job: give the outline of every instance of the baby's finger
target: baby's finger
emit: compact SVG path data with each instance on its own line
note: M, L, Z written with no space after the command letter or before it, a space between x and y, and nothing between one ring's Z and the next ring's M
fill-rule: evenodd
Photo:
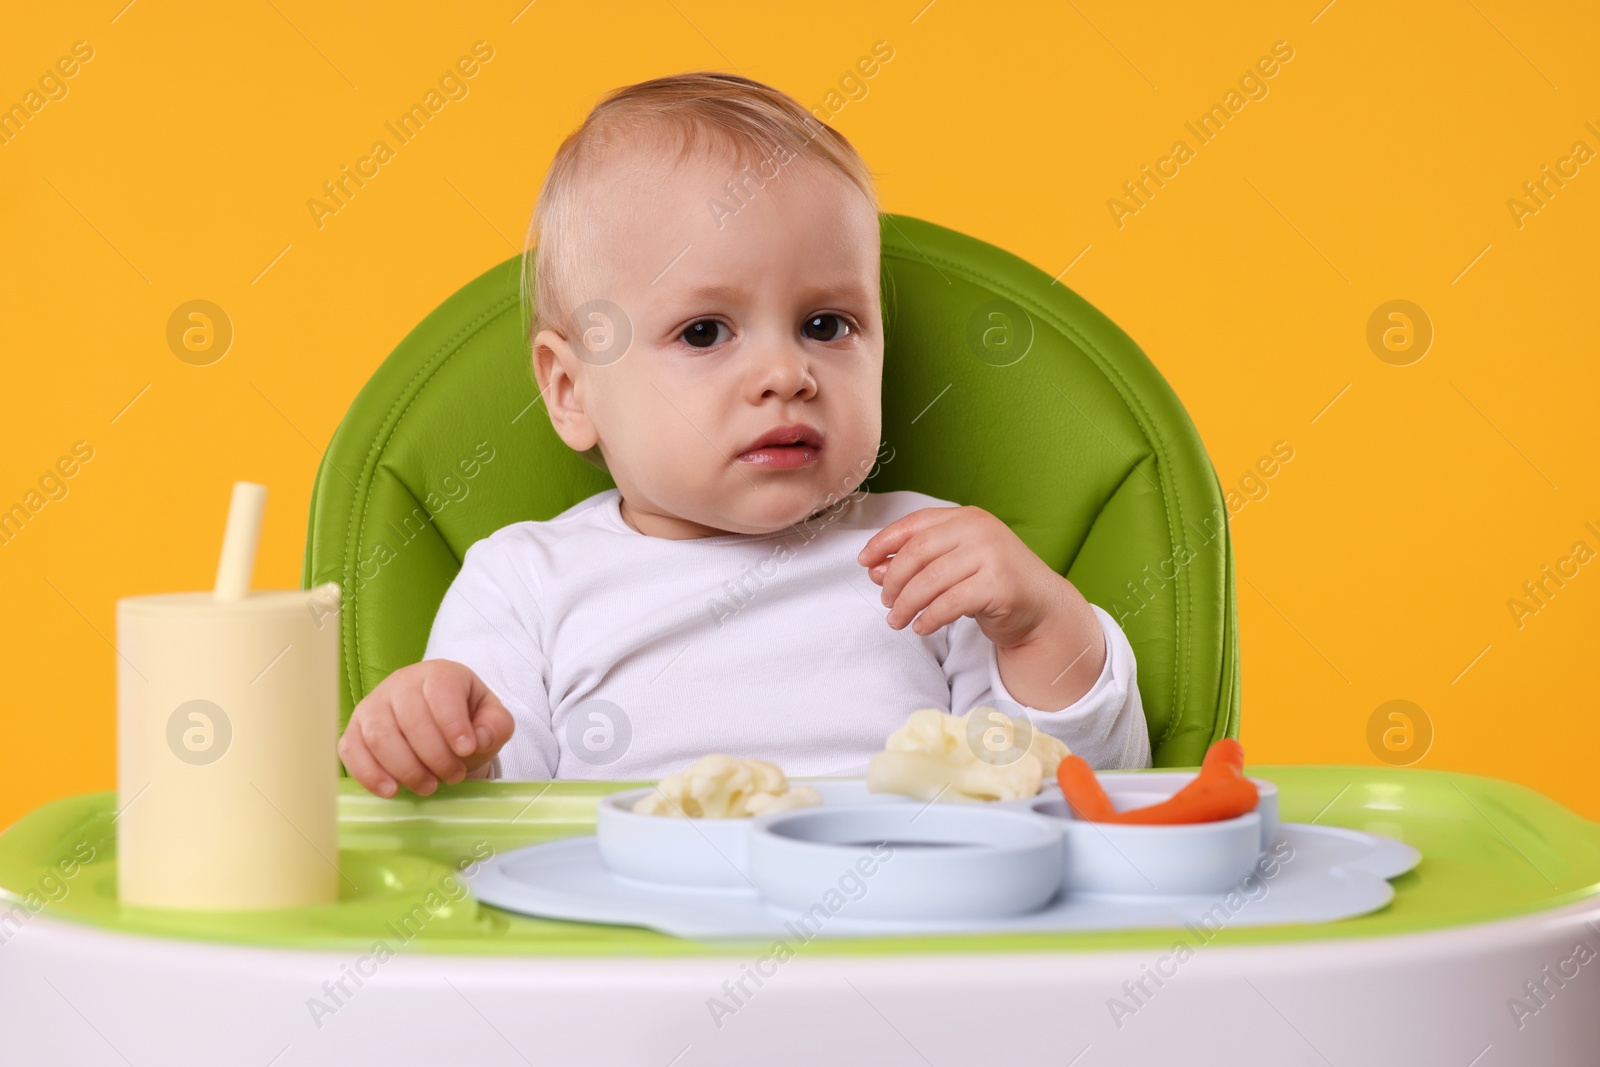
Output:
M345 767L353 777L372 793L382 797L391 797L398 791L398 785L378 764L368 749L358 728L346 731L338 746L338 753Z
M469 757L478 746L472 737L472 681L477 680L476 674L458 664L428 664L436 668L422 677L422 692L438 726L438 731L459 757Z
M883 604L892 606L897 602L907 584L928 564L960 546L960 528L956 524L946 523L921 533L899 549L888 563L881 583Z
M493 692L475 676L471 694L473 727L477 741L477 754L487 757L500 750L510 739L514 732L515 725L513 716Z
M476 747L471 720L470 698L472 693L471 681L476 675L459 669L441 668L424 675L422 689L438 729L455 754L462 757L472 754Z
M912 627L913 631L924 636L931 633L963 616L973 614L982 609L988 601L986 585L980 577L971 577L947 589L931 602L916 619Z
M907 582L893 603L887 619L891 627L898 629L914 619L939 597L979 571L982 564L976 554L952 551L932 560ZM927 627L925 620L917 619L922 624L914 628L917 633L927 634L938 627Z
M948 520L960 508L948 507L919 509L897 519L869 538L858 555L858 562L869 567L895 553L915 535L930 527Z
M362 735L368 749L382 769L414 792L425 795L433 790L437 784L435 777L419 760L401 730L392 708L384 705L362 721Z
M425 683L423 687L398 690L394 696L395 718L412 751L428 770L442 781L456 782L466 775L466 766L451 749L435 720L435 711Z

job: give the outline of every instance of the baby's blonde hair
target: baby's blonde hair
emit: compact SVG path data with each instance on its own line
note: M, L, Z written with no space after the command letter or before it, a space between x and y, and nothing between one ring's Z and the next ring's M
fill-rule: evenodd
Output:
M736 163L755 172L741 180L738 192L721 192L708 199L708 210L738 208L740 196L751 196L750 185L780 178L778 168L803 158L841 174L862 192L877 214L879 205L870 168L846 138L808 113L797 101L777 89L735 74L701 70L661 77L612 90L560 145L546 174L529 228L522 261L521 288L528 316L530 338L546 327L565 335L587 263L582 245L582 223L587 214L607 208L585 196L600 168L638 159L640 146L680 147L675 163L681 163L704 145L728 151Z

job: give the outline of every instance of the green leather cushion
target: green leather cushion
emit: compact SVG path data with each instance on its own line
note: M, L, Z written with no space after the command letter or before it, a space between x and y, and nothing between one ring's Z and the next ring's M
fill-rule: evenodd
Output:
M1220 487L1197 433L1172 390L1131 339L1085 301L1031 265L994 246L911 216L881 216L885 333L883 436L891 454L868 487L875 491L909 489L984 508L1004 520L1035 552L1121 621L1134 649L1155 766L1195 765L1212 739L1238 735L1239 682L1232 553ZM465 285L418 325L374 373L337 429L320 466L313 494L303 579L307 586L333 580L343 586L341 728L358 701L391 671L421 658L435 612L469 545L509 523L550 517L613 483L558 439L538 401L519 290L520 258L512 258Z

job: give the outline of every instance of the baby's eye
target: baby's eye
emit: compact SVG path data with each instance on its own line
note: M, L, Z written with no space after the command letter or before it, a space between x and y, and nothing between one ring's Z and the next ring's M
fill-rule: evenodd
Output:
M707 348L717 343L719 339L719 328L724 328L724 324L716 320L699 320L685 328L679 336L692 347Z
M824 313L810 317L803 327L803 331L808 338L822 342L827 342L840 339L847 335L851 328L848 322L840 315L829 313Z

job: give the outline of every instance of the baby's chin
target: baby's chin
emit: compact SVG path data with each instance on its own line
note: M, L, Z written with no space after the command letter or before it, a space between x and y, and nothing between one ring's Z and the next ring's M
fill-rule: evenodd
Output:
M765 500L748 498L725 502L707 508L708 516L700 520L703 524L737 534L758 535L773 533L794 525L818 513L843 506L848 494L836 494L832 497L797 491L790 491Z

